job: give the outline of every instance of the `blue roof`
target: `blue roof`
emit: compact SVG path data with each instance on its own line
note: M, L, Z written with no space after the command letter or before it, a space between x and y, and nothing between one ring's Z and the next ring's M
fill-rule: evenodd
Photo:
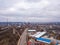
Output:
M51 42L51 40L50 39L42 38L36 38L37 41L39 41L50 44Z

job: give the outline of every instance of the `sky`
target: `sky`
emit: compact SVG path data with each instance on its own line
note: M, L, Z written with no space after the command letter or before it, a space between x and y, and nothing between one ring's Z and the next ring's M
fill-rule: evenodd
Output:
M8 19L8 22L60 22L60 0L0 0L0 22L7 22Z

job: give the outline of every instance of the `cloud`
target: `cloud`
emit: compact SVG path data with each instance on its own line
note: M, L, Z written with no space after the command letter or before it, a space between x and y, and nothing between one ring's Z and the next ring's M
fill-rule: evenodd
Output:
M12 7L10 7L2 11L5 11L7 13L7 12L11 12L11 11L20 11L21 10L21 11L24 11L24 10L21 10L21 9L25 9L25 11L30 11L30 8L31 10L35 10L35 9L41 9L45 7L50 3L47 1L46 0L44 1L44 0L41 1L37 3L28 3L28 2L24 2L23 0L22 2L19 2L15 4ZM20 9L20 10L19 9Z
M0 7L0 17L1 15L5 17L2 17L0 18L1 19L6 17L7 18L8 17L9 21L17 21L17 18L18 18L18 21L27 21L27 22L50 22L51 21L51 22L59 21L60 22L59 20L60 19L60 0L17 0L17 1L16 0L10 0L9 2L8 0L2 1L2 0L0 2L3 2L3 3L0 3L0 5L1 7ZM16 17L18 17L16 18ZM21 20L22 19L22 20ZM43 21L42 21L43 20Z

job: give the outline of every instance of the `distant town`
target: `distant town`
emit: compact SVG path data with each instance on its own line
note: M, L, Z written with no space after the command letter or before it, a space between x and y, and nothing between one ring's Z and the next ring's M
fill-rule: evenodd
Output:
M37 23L31 22L33 23L29 22L28 23L26 22L0 22L0 45L60 45L60 22L56 22L44 23Z

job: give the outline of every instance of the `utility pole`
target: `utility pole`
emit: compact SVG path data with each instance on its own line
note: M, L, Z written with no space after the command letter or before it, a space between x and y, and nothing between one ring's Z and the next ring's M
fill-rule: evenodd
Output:
M7 27L8 25L8 16L7 18Z

